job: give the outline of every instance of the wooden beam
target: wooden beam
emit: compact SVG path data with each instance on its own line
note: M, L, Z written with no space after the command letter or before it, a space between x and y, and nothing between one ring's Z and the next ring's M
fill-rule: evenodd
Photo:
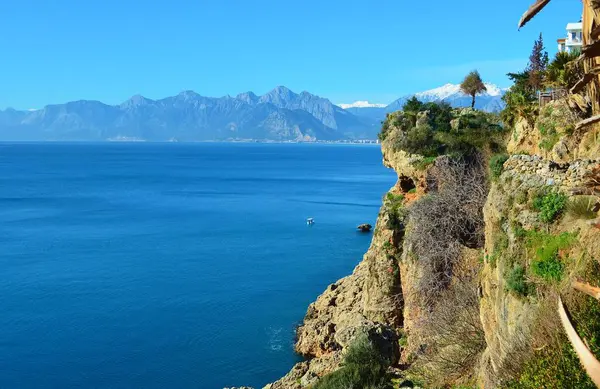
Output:
M578 130L584 127L595 123L600 122L600 114L597 115L581 121L576 125L575 129Z
M582 55L587 58L591 58L595 57L600 56L600 40L599 40L583 47L582 50Z
M586 294L600 301L600 288L589 285L589 284L577 281L573 281L572 283L572 287L577 290Z
M559 297L558 306L558 312L564 329L570 342L579 358L581 363L585 370L596 386L600 388L600 362L595 358L593 354L586 346L575 330L566 312L561 299Z
M550 1L551 0L537 0L522 16L519 22L518 26L519 30L522 27L529 21L547 5Z
M599 38L600 34L600 24L599 24L592 29L591 34L590 34L592 39L595 40Z
M588 73L584 74L583 78L578 81L570 90L570 94L575 94L582 90L590 81L594 79L595 75L591 73Z

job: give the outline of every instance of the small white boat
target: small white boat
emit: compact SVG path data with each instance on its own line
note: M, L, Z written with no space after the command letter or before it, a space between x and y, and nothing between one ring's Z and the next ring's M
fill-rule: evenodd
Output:
M314 219L312 218L307 218L306 223L307 221L307 225L313 225L314 223Z

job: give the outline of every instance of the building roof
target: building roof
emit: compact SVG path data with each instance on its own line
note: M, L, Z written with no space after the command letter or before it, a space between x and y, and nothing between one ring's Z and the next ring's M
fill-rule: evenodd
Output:
M561 38L556 40L558 41L556 42L560 43L564 43L566 40L566 38Z
M575 23L568 23L566 29L569 30L582 30L582 22L579 22Z

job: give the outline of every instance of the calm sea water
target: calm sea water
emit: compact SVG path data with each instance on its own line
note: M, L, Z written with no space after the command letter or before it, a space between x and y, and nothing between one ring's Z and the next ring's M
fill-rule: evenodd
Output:
M371 237L354 231L358 223L375 222L382 195L395 182L394 173L383 168L378 146L265 144L0 144L0 388L189 388L216 389L234 385L252 385L258 388L286 373L299 358L293 353L294 328L302 319L308 305L330 283L350 273L368 247ZM311 227L305 224L306 217L314 217L317 223Z

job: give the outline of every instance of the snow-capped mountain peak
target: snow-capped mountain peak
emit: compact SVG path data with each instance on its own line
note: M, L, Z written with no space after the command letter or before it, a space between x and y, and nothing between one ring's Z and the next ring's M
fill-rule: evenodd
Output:
M354 108L383 108L387 106L386 104L381 104L371 103L368 101L356 101L356 102L349 104L338 104L339 107L343 109Z
M448 83L440 87L429 90L422 92L417 93L414 95L418 98L424 98L427 100L444 100L452 96L460 95L464 95L461 90L459 84L452 84ZM484 83L487 89L487 91L480 94L480 95L485 96L500 96L503 94L503 90L494 84L488 83Z

